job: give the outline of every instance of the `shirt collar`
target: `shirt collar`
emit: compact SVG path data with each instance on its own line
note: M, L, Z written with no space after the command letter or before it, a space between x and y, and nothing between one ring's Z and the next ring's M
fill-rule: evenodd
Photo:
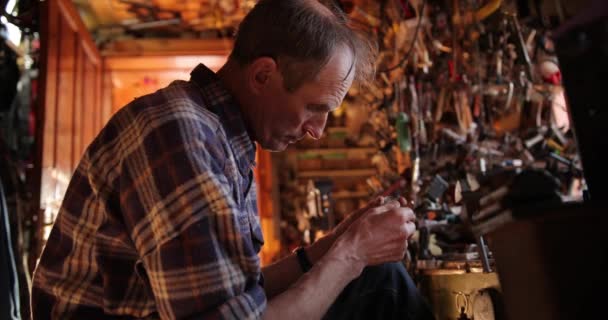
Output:
M208 109L217 115L227 135L231 147L239 167L240 172L246 175L255 164L255 158L256 148L255 144L247 132L243 116L238 104L234 98L222 84L218 76L203 64L199 64L191 73L191 82L194 82L201 90L203 99Z

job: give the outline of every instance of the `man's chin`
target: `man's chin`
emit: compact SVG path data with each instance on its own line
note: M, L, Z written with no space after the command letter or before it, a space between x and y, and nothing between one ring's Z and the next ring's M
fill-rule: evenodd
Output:
M289 145L290 144L284 141L276 140L269 143L261 144L259 145L265 150L271 152L281 152L285 150L286 150Z

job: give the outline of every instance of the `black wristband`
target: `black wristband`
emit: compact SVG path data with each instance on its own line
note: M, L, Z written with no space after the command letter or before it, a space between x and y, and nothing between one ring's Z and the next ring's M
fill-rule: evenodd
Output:
M293 252L295 252L298 262L303 273L307 272L312 268L312 264L305 251L304 247L299 247Z

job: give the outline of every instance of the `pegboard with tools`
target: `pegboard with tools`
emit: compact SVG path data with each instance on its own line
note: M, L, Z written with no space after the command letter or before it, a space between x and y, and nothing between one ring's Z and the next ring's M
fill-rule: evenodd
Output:
M396 184L400 186L395 192L404 195L414 203L422 225L436 226L440 229L463 220L461 213L463 194L481 188L487 177L504 172L539 171L555 180L554 188L560 201L582 201L585 184L562 86L559 64L555 55L549 26L533 16L523 18L518 15L522 8L513 1L428 1L387 1L368 6L364 22L378 39L380 50L377 81L363 88L351 91L349 104L365 105L370 115L362 127L368 126L374 129L363 132L358 140L374 140L379 151L375 156L378 175L368 179L368 184L376 195ZM431 256L439 256L452 250L442 250L440 245ZM420 250L421 258L426 258L425 250ZM356 7L352 12L364 10ZM527 187L527 193L535 193Z
M493 270L492 254L482 236L487 230L515 217L509 209L534 204L582 201L586 186L562 86L560 69L550 31L576 10L559 1L541 2L489 0L477 1L394 0L390 1L341 1L342 8L348 11L354 25L378 40L377 81L351 90L337 116L347 130L345 147L376 149L369 157L376 172L363 179L368 197L383 194L406 197L413 205L418 218L418 232L412 242L408 265L417 275L425 270L442 269L454 265L467 272Z

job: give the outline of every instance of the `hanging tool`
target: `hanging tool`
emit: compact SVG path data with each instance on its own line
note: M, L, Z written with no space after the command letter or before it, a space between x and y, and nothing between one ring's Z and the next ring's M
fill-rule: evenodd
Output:
M468 12L464 15L460 14L458 10L455 10L455 13L452 18L453 24L458 25L470 25L470 24L483 21L495 12L501 7L503 0L491 0L485 5L481 8L476 11L472 11Z
M407 52L399 62L393 66L387 68L383 70L380 70L380 72L389 72L395 70L399 68L403 68L409 60L414 50L419 34L422 23L423 18L427 0L423 0L421 8L418 12L418 22L415 29L413 39L411 43L410 47Z
M533 82L533 75L534 75L532 63L530 58L525 40L516 14L509 15L511 25L515 32L516 38L516 45L518 52L518 57L521 57L522 61L526 67L525 71L527 76L527 79L531 82Z

